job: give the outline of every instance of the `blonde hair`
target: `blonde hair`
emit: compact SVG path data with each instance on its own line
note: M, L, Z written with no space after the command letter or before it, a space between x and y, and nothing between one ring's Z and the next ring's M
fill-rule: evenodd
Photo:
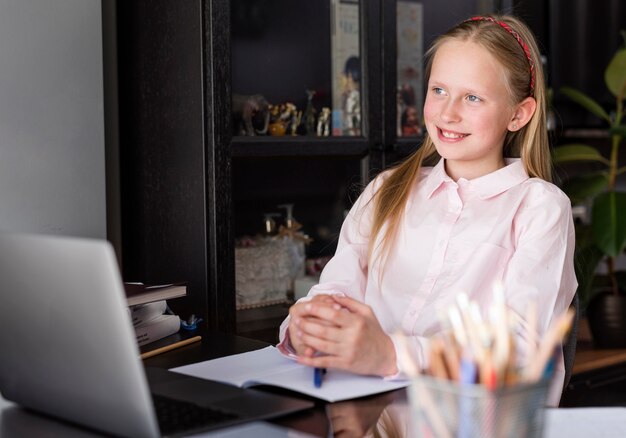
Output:
M540 53L533 34L523 22L512 16L491 15L486 17L465 21L457 25L436 39L426 54L425 78L428 83L435 54L444 43L453 40L474 42L489 51L503 67L505 71L512 104L518 104L530 95L537 101L536 109L530 121L518 131L508 132L505 138L503 151L504 157L520 157L528 175L552 181L552 167L546 122L546 89ZM417 180L424 161L438 157L434 144L426 133L422 146L402 163L392 169L373 198L375 212L369 241L368 258L371 259L378 236L386 225L379 244L381 248L380 254L384 261L396 236L409 194ZM523 42L527 45L528 55L522 46ZM512 33L516 32L522 42Z

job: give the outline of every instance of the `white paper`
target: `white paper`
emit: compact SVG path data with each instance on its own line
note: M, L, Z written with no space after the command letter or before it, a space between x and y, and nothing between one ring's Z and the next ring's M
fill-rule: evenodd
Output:
M411 382L407 380L395 381L387 381L382 378L373 376L363 376L336 370L329 370L324 376L321 388L315 388L313 381L313 368L302 365L281 355L275 347L270 346L263 349L236 355L229 356L175 368L170 371L205 379L219 381L245 387L263 384L285 388L331 402L356 398L388 391L408 386Z
M599 438L621 438L626 437L626 408L622 407L604 407L600 408L568 408L548 409L546 410L544 438L586 438L590 437Z

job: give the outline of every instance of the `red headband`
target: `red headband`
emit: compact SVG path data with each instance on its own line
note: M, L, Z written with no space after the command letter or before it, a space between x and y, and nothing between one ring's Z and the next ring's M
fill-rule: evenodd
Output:
M482 21L490 21L500 26L512 35L517 41L520 46L523 50L529 63L530 69L530 94L532 95L534 91L535 79L535 66L533 61L531 57L531 53L529 47L523 40L517 32L511 28L508 24L503 21L499 21L491 17L479 16L475 16L463 22Z

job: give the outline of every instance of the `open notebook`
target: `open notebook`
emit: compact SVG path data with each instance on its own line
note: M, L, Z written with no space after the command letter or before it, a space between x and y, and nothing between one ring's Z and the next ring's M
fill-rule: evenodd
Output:
M281 355L276 348L271 346L263 349L225 357L175 368L169 370L191 376L220 381L243 387L262 385L276 386L331 402L346 400L384 392L408 386L411 382L407 380L385 380L380 377L359 375L337 370L328 370L323 379L323 383L320 388L315 387L312 368L302 365Z
M311 401L234 387L219 382L197 379L162 369L144 368L140 358L131 320L126 310L126 298L113 249L107 241L61 237L0 233L0 276L3 286L2 298L3 316L0 320L0 390L4 398L48 415L119 436L138 437L152 437L212 429L259 419L270 418L314 407Z

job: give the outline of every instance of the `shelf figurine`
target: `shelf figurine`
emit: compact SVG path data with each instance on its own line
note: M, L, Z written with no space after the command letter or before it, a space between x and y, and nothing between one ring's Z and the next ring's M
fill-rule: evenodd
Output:
M241 135L254 136L258 134L262 135L266 134L268 128L270 113L270 105L263 95L257 94L248 96L237 94L233 94L232 101L232 107L233 125L236 130L235 135Z
M330 116L331 112L329 107L323 107L318 119L317 126L317 136L329 136L330 132Z
M359 57L352 56L346 60L344 71L344 90L342 95L343 123L343 135L350 136L357 136L361 134L361 116L360 93L361 66Z
M308 89L306 90L307 98L307 104L303 116L304 134L309 135L314 135L315 131L316 119L316 111L314 107L312 102L315 95L317 91Z

